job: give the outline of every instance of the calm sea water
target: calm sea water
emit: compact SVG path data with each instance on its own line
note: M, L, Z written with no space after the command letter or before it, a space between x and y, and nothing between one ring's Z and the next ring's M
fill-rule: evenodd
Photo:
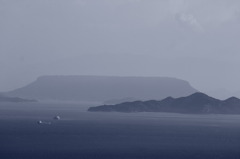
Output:
M106 159L110 158L129 159L156 159L160 158L181 159L191 158L214 159L223 159L240 158L240 115L190 115L162 113L95 113L85 111L93 104L61 103L20 103L16 104L6 103L0 103L0 158L9 159L26 159L31 158L36 159L40 158L45 159L79 158L92 159ZM61 120L54 120L53 117L57 115L61 116ZM40 125L36 122L40 120L49 124L44 124Z

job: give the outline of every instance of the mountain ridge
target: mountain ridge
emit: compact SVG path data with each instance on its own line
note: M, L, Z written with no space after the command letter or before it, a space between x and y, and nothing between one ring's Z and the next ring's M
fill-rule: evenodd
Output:
M87 111L95 112L99 111L110 112L114 111L119 112L165 112L176 113L209 114L240 114L240 99L239 99L235 97L231 97L225 100L222 100L216 99L205 94L200 92L198 92L185 97L174 98L172 97L168 97L162 100L158 101L157 100L141 101L127 102L114 105L103 105L95 107L90 107Z

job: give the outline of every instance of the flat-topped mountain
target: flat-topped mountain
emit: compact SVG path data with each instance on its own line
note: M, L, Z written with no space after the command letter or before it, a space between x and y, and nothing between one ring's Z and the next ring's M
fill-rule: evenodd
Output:
M178 97L192 94L193 93L198 91L189 85L191 84L186 81L174 78L164 77L127 77L105 76L42 76L32 83L26 86L7 93L6 95L19 97L43 100L56 100L79 101L96 101L101 102L113 100L117 101L123 99L149 100L150 99L161 99L165 98L169 96Z
M37 100L32 100L26 99L15 97L8 97L1 95L0 96L0 102L37 102Z
M145 101L141 101L127 102L119 104L113 105L104 105L95 107L91 107L88 111L97 112L97 111L110 112L116 111L117 112L161 112L182 113L186 113L203 114L207 113L218 114L240 114L240 99L233 97L230 98L225 100L221 100L213 98L205 94L198 92L186 97L185 97L178 98L168 97L160 101L153 100Z

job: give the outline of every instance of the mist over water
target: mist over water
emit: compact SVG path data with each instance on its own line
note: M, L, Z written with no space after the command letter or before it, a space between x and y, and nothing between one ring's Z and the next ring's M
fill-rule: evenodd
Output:
M0 91L7 91L22 87L32 82L41 75L107 75L130 76L161 76L174 77L189 81L193 87L200 91L205 92L217 97L226 98L234 95L239 96L238 82L240 78L238 74L239 62L239 27L240 23L239 14L240 3L236 0L198 0L194 1L188 0L166 0L162 1L126 0L117 1L107 0L100 1L96 0L73 0L69 1L61 0L29 0L17 1L0 0L0 7L0 57L0 66L2 75L0 79Z
M181 159L240 159L240 115L225 115L216 113L222 112L238 113L240 100L236 98L228 98L233 96L240 98L239 50L240 32L240 0L114 0L0 0L0 151L0 159L7 159ZM157 101L169 96L182 98L176 101L168 97L169 106L181 112L191 112L189 109L198 110L199 114L184 114L156 112L137 112L140 104L143 111L149 111L149 104L153 108L158 108ZM108 103L117 104L123 102L129 102L125 110L134 110L134 113L105 112L88 112L89 107L94 107ZM182 100L186 96L196 92L203 92L207 98L194 98ZM163 103L164 110L171 110ZM179 106L187 108L187 111L182 111ZM140 100L152 100L143 104ZM137 100L135 106L130 102ZM221 99L217 100L210 97Z

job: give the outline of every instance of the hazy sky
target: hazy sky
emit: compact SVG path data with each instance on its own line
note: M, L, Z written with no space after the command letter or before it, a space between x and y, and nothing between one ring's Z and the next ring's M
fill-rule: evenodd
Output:
M10 90L24 85L36 79L38 76L56 74L63 75L67 74L88 75L103 75L166 76L175 77L187 80L196 88L200 90L228 89L232 91L240 90L240 23L240 0L234 0L0 0L0 91Z

